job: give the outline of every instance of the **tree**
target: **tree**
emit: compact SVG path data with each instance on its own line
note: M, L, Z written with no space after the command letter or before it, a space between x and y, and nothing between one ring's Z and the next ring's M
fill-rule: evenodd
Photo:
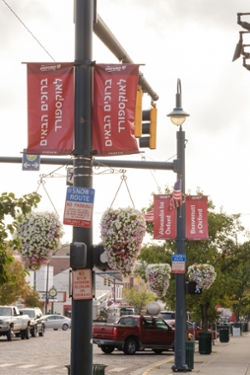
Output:
M24 270L23 263L18 259L13 256L13 251L9 250L7 252L7 256L12 258L13 260L11 263L5 264L4 269L8 276L8 278L0 287L0 304L5 305L9 305L17 301L21 297L27 294L29 290L29 286L25 279L28 272Z
M241 244L235 243L234 246L232 245L223 251L222 256L223 262L222 269L227 278L227 284L230 289L229 300L230 302L237 321L239 321L241 316L249 316L250 296L250 242L248 241Z
M141 291L136 291L135 287L130 289L123 289L123 297L129 304L135 308L136 314L141 314L142 310L145 310L148 303L155 300L155 296L145 290Z
M12 264L13 260L13 256L6 250L13 245L18 245L20 239L10 240L9 237L14 233L17 226L18 218L20 214L25 214L31 211L32 207L37 207L37 205L40 201L40 196L35 192L23 196L23 197L17 199L13 193L3 193L0 197L0 286L8 281L8 273L5 267ZM7 224L8 218L12 218L12 222Z
M24 298L23 297L24 303L27 307L37 307L41 308L42 307L42 303L40 302L40 298L39 294L34 288L30 288L28 292Z

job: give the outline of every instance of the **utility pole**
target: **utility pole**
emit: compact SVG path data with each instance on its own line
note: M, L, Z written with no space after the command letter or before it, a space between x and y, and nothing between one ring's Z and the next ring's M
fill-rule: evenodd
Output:
M92 121L91 117L92 105L92 53L93 6L93 0L75 0L75 132L74 161L73 165L74 171L74 186L92 188L92 157L91 153L92 145ZM71 340L71 375L92 375L92 364L93 360L92 347L92 299L80 300L74 300L72 296L72 317ZM85 243L87 247L87 268L92 270L91 250L92 244L92 228L73 227L73 242Z

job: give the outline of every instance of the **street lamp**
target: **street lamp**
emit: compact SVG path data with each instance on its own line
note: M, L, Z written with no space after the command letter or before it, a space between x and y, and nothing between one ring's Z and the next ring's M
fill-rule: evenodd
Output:
M175 362L171 369L175 372L183 372L187 371L186 358L186 312L185 289L185 273L176 274L176 308L175 310L176 314L175 337ZM176 133L177 145L177 180L181 179L181 193L185 194L185 134L182 130L182 125L189 115L182 108L182 101L181 82L179 78L177 81L176 106L171 113L167 115L175 125L180 126ZM177 254L186 255L186 249L185 245L186 237L186 232L185 228L186 224L185 211L185 203L177 208L177 225L176 248Z

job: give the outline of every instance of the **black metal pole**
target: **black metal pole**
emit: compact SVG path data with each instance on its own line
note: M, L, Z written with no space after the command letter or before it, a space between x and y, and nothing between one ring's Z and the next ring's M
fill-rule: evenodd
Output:
M178 372L187 371L186 358L186 352L185 348L186 336L186 311L185 288L185 273L181 274L176 274L176 316L175 339L175 362L172 368L173 371ZM177 160L179 160L179 170L177 174L177 179L181 179L181 190L184 195L185 193L185 133L180 125L179 132L178 130L176 134L177 138ZM186 220L185 215L185 203L177 208L177 226L176 249L177 254L185 255L186 253L185 238L186 240L185 225Z
M47 262L47 267L46 282L46 298L45 311L45 315L47 314L48 310L49 296L48 292L49 276L49 262Z
M75 0L75 105L75 126L74 171L74 186L92 188L92 160L91 151L92 145L91 136L92 118L91 114L92 106L92 69L91 65L92 59L93 9L93 0ZM74 300L72 296L72 318L71 341L71 375L92 375L92 364L93 360L92 347L92 299L84 300ZM86 244L87 248L87 268L92 269L91 255L92 239L92 228L73 227L73 242L82 242Z

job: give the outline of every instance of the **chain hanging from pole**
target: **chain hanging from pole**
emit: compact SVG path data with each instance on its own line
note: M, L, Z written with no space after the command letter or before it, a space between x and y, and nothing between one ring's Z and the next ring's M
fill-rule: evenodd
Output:
M111 204L110 207L111 208L116 198L121 187L123 182L124 182L128 192L130 198L134 209L135 207L135 206L129 189L127 183L127 176L125 176L125 172L127 171L123 171L123 173L121 177L121 181L117 191Z
M40 179L38 182L38 186L36 191L37 193L40 187L41 186L42 186L46 194L49 199L49 200L55 211L55 212L59 218L59 215L54 204L53 204L52 200L49 195L47 189L45 187L45 183L46 183L43 178L43 174L42 176L41 174Z

